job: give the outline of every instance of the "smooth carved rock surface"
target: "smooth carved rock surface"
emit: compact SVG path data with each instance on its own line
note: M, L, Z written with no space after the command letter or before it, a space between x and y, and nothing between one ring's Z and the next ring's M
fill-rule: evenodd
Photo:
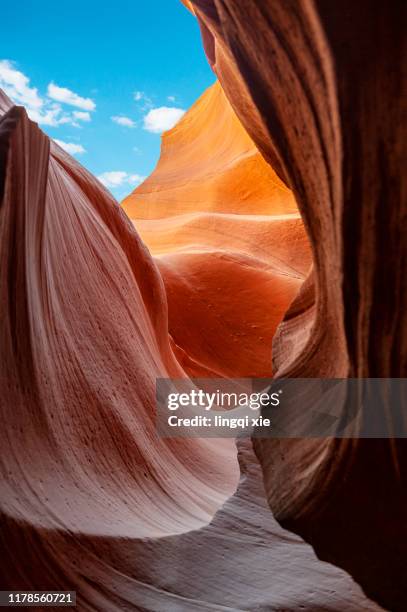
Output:
M160 159L153 173L122 202L129 217L140 219L161 219L171 216L201 212L218 212L226 214L272 215L298 213L297 205L291 192L277 176L272 168L263 158L252 140L244 129L224 94L218 81L214 83L198 100L174 128L163 134Z
M406 76L403 68L405 5L400 2L381 3L373 8L370 2L274 1L255 0L248 5L237 0L191 0L191 5L200 22L206 53L232 106L262 153L294 193L313 249L314 271L287 314L274 339L274 368L276 376L311 377L406 377L407 367L407 346L406 215L403 174L405 156L406 126L402 103ZM404 561L407 551L407 452L404 440L280 441L262 440L254 445L262 466L269 504L279 520L312 543L318 555L349 570L369 594L394 611L407 608L407 575Z

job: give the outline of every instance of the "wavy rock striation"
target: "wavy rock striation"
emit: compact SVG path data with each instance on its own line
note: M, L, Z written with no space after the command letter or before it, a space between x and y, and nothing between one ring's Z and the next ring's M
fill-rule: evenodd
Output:
M121 209L91 176L29 121L23 109L14 107L5 97L1 98L1 226L2 304L1 341L4 348L1 376L4 392L1 404L3 422L7 424L2 442L1 529L2 556L0 563L3 588L19 589L76 589L80 610L151 610L162 611L270 609L378 609L344 572L317 560L309 545L281 529L268 512L258 465L248 441L239 443L241 479L235 495L237 476L234 441L162 440L154 433L155 385L156 376L186 376L171 348L167 327L166 295L159 271ZM174 218L180 237L164 257L181 252L187 258L173 263L178 275L191 276L194 260L188 258L199 231L205 248L198 249L207 260L218 250L254 258L255 280L259 278L258 267L276 294L276 278L291 261L287 245L277 241L287 224L298 238L296 288L308 264L298 256L306 243L296 214L253 219L246 215L218 215L211 222L225 223L223 239L209 230L200 212L195 220ZM265 243L264 253L259 247L263 225L276 236L275 251ZM230 277L237 275L240 285L246 283L241 261L229 269ZM249 223L257 228L248 241L237 240ZM205 330L193 318L188 322L197 339ZM163 242L170 230L164 221L159 233ZM150 220L143 230L157 232L156 220ZM191 357L175 348L193 372ZM176 289L164 272L168 295ZM162 270L170 263L157 258ZM225 284L223 292L234 290Z

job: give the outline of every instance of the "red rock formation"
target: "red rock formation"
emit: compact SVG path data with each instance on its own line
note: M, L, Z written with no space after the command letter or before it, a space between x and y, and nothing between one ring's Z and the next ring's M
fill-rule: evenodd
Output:
M406 377L407 333L405 314L407 302L405 220L402 174L405 132L401 103L405 76L402 68L404 11L401 1L373 5L368 2L272 2L256 0L249 5L235 0L191 0L200 22L206 53L231 104L263 154L294 191L313 248L315 273L289 310L273 344L276 376L329 377ZM266 440L256 442L256 450L262 464L269 502L277 518L311 542L318 555L350 570L368 593L393 610L407 608L406 576L404 560L407 550L407 455L404 440L368 440L284 441Z

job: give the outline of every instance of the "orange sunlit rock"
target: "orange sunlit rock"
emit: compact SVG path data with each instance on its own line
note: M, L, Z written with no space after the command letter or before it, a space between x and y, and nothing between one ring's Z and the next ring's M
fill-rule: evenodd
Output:
M241 124L226 98L217 81L199 99L173 129L163 134L160 159L154 172L129 196L122 203L128 215L134 219L160 219L187 213L210 212L257 215L271 215L298 213L293 195L263 158Z
M125 200L122 205L156 260L164 279L169 306L169 329L177 350L182 354L184 366L190 374L207 373L222 376L267 376L271 374L271 341L276 328L308 271L311 257L304 229L292 194L263 158L237 118L217 81L200 98L173 129L163 135L161 155L155 172Z

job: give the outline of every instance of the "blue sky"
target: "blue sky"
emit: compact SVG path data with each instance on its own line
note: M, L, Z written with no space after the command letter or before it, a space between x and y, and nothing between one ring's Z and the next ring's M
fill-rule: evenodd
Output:
M160 130L174 122L215 79L205 58L196 21L179 0L116 0L110 3L91 0L71 0L67 3L48 0L25 0L21 3L6 2L2 8L0 24L0 86L29 109L29 113L51 137L68 144L75 157L94 174L102 177L119 201L131 191L140 179L152 171L158 159L160 144Z

